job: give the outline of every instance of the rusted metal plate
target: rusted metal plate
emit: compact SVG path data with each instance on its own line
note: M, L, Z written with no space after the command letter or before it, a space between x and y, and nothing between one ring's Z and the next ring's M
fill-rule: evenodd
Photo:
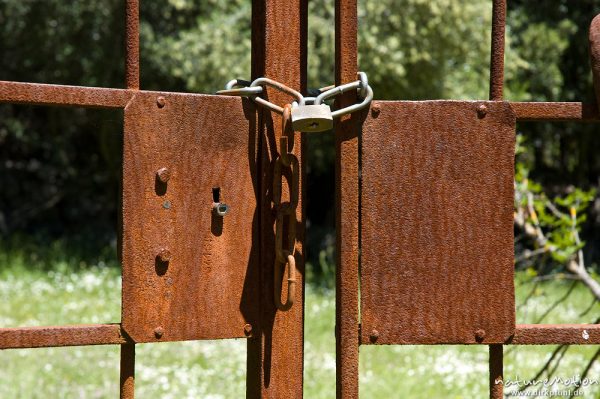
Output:
M258 308L256 185L256 143L254 107L246 100L226 97L138 92L125 108L123 183L123 300L122 323L124 329L135 342L144 342L245 337L245 325L255 323ZM232 209L223 217L217 216L212 210L215 188L220 188L220 199Z
M515 131L516 117L507 102L473 102L429 101L425 102L377 102L363 129L362 152L361 242L361 343L391 344L502 343L514 333L515 321L513 270L513 188Z

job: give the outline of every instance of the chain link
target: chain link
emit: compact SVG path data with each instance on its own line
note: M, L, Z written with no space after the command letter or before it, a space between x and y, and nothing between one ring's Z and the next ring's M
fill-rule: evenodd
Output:
M287 104L282 110L282 134L280 138L279 155L275 162L273 176L273 188L272 193L274 208L276 212L274 276L274 299L277 309L285 311L291 308L295 300L296 268L295 263L296 229L296 214L299 197L299 188L300 178L299 163L297 157L292 153L294 140L294 133L291 126L291 105ZM282 284L282 274L286 266L288 267L287 286L287 299L285 303L281 302ZM288 181L289 191L289 202L282 203L282 188L284 179ZM284 234L284 225L287 220L287 234ZM292 144L292 150L288 146L288 138ZM287 246L283 240L287 235ZM284 169L289 169L288 173L284 174Z
M333 98L343 93L353 90L357 90L357 96L363 100L359 103L333 111L331 115L334 118L339 118L343 116L363 109L369 106L373 98L373 91L368 82L367 74L363 72L359 72L357 81L338 86L328 86L317 90L319 95L305 97L300 93L293 89L274 80L263 77L257 79L252 82L236 79L229 81L226 86L225 90L218 91L217 94L223 95L249 97L257 103L262 106L281 115L283 114L283 108L259 96L265 92L263 86L269 86L289 95L295 99L295 105L301 106L307 104L312 104L317 105L322 104L325 100Z

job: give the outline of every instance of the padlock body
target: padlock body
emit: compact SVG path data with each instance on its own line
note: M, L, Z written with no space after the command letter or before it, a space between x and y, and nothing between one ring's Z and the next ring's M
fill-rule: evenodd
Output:
M323 104L318 105L305 105L292 108L291 113L292 126L294 131L307 132L320 132L332 129L333 127L333 119L329 105Z

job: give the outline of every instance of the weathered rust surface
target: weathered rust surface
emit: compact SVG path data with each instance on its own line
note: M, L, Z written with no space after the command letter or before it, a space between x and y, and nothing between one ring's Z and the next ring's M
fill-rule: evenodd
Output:
M507 102L473 102L429 101L425 102L376 102L381 112L368 118L363 128L362 141L361 256L361 342L381 344L502 343L514 333L515 319L513 273L513 197L515 116Z
M302 398L303 392L304 246L304 233L305 219L304 204L305 160L304 155L305 139L297 133L293 142L293 152L299 160L300 178L300 195L296 215L296 288L294 305L288 311L277 311L274 301L275 217L272 200L273 175L279 140L282 134L280 116L261 108L257 127L260 137L260 241L261 254L260 259L261 314L258 328L253 328L253 339L249 340L248 353L247 398ZM283 2L275 0L254 0L252 4L252 79L265 76L304 93L306 86L307 0L292 0ZM289 97L276 90L267 88L267 97L270 102L282 106L291 101ZM290 197L285 187L282 191L283 203ZM284 286L282 299L288 295Z
M509 338L506 343L514 345L556 345L560 344L587 345L595 345L600 344L600 324L569 324L555 325L533 324L518 324L516 328L514 336Z
M129 344L121 345L120 360L120 399L134 399L135 381L135 344Z
M136 342L147 342L245 337L244 327L247 323L254 324L258 309L258 279L254 276L258 265L256 203L255 190L257 182L255 159L256 145L252 127L255 115L254 108L248 101L229 97L138 92L125 109L123 178L123 299L122 322L124 330ZM220 188L221 201L229 205L232 209L224 218L213 214L213 188ZM159 182L157 171L164 167L170 169L168 183ZM158 97L164 97L163 106L159 106Z
M125 66L125 74L126 72L125 84L128 89L139 89L140 85L139 78L140 74L139 51L139 0L126 0L126 12L125 27L126 31L125 50L126 57Z
M122 333L121 328L119 324L100 324L96 325L84 325L62 326L38 327L4 328L0 329L0 349L31 348L51 347L74 346L93 345L122 344L130 342Z
M128 90L122 89L87 87L44 84L0 81L0 103L6 103L40 105L67 106L101 108L124 108L134 93Z
M504 73L505 51L506 10L506 0L493 0L492 27L492 41L491 50L490 73L490 89L489 96L490 100L499 101L503 99Z
M358 398L359 390L359 337L358 333L359 261L359 151L360 121L359 115L353 115L335 123L335 142L336 146L335 175L336 249L336 398L341 399L349 399ZM356 80L358 69L357 55L358 51L357 38L357 0L335 0L335 84L339 85ZM356 93L348 93L339 99L339 106L343 107L356 101Z
M569 121L580 122L596 122L600 121L600 113L594 104L588 104L576 102L509 102L519 122L536 121L542 121L565 122Z

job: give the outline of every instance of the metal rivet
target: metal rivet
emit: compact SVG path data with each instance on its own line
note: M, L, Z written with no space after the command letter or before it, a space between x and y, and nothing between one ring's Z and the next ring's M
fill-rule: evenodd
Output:
M479 342L483 341L486 335L486 334L485 330L481 329L479 329L475 331L475 338L477 342Z
M156 175L159 181L163 183L167 183L170 178L171 174L169 169L165 167L161 168L156 172Z
M163 208L166 209L170 209L171 207L171 202L169 201L165 201L163 204Z
M157 339L161 339L164 334L164 331L162 327L158 327L154 330L154 334Z
M376 342L378 340L379 336L379 332L376 330L374 328L371 332L370 337L370 341L372 342Z
M251 337L252 336L252 332L253 328L251 324L246 324L244 327L244 332L247 337Z
M157 99L157 105L159 108L163 108L166 104L166 100L163 96L159 96Z
M171 254L169 250L167 249L162 249L158 252L157 257L161 262L166 263L170 261L171 259Z
M484 118L486 115L488 110L486 105L484 104L480 104L477 109L477 113L479 118Z
M371 110L372 116L375 117L379 116L381 109L379 104L376 103L372 105Z

